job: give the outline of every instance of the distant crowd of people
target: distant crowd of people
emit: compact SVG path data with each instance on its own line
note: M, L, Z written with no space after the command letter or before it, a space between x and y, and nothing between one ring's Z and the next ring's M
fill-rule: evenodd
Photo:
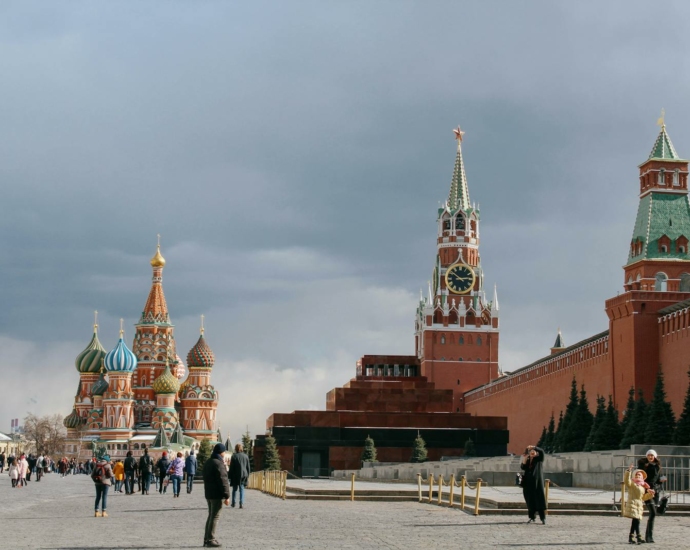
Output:
M73 458L71 462L64 458L56 462L49 456L20 453L19 456L9 455L8 457L4 452L0 454L0 475L7 468L12 486L18 488L25 487L31 480L32 475L35 474L35 481L40 481L44 474L60 472L63 476L68 473L72 473L76 466Z

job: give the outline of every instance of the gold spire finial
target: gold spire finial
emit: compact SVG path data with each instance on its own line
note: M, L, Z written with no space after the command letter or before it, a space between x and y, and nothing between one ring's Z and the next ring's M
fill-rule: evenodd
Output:
M152 267L161 267L161 268L165 266L165 260L161 254L160 249L160 239L161 235L157 233L157 249L156 253L150 262Z
M657 122L657 125L662 127L660 128L664 129L665 127L665 110L663 107L661 110L661 115Z
M205 331L204 324L204 319L205 317L202 313L201 318L201 323L200 334L203 335Z
M453 130L453 131L455 135L455 139L460 143L463 141L463 137L465 132L461 130L460 126L457 127L457 128Z
M94 327L94 333L97 333L98 325L97 319L98 317L98 312L96 309L94 312L94 324L93 329Z
M120 320L120 338L122 339L124 335L124 330L123 325L124 321L122 317Z

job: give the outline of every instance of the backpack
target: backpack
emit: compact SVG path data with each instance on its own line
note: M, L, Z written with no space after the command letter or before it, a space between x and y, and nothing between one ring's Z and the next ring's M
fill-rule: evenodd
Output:
M93 481L96 483L102 484L105 477L105 469L103 465L97 464L93 471L91 476Z

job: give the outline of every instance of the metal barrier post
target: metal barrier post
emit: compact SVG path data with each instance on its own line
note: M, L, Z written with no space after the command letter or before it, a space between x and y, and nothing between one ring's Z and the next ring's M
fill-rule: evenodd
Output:
M432 501L433 495L433 491L434 477L432 473L429 473L429 485L428 502L431 503Z
M623 516L625 509L625 497L626 499L625 490L625 482L621 482L621 516Z
M286 498L287 480L288 472L284 470L283 475L283 482L282 495L282 499L285 500Z
M418 473L417 475L418 493L419 501L421 504L422 500L422 486L421 473Z
M545 515L548 515L549 489L550 484L550 480L546 478L545 483L545 502L546 506Z
M482 482L482 478L478 478L477 481L476 487L475 504L474 515L477 516L479 515L480 492Z
M350 500L353 501L355 500L355 473L352 473L351 476L351 491Z
M442 500L443 480L443 475L440 475L438 479L438 495L437 504L440 506L442 504Z
M452 508L454 503L454 501L453 503L454 497L455 475L451 474L449 485L450 485L449 500L449 507Z
M465 507L465 494L466 476L462 474L461 479L461 500L460 507L461 505L461 510L464 511Z

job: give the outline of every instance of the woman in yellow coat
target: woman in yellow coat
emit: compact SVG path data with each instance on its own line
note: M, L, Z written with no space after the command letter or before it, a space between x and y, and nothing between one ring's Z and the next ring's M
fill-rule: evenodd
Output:
M633 519L632 520L629 536L629 544L641 544L645 541L640 537L640 522L643 516L644 506L644 502L653 498L655 492L649 486L645 481L647 476L644 470L635 470L633 473L633 464L625 473L624 478L627 494L623 516ZM635 542L635 535L637 540Z
M116 463L113 468L113 472L115 479L115 492L122 492L122 488L124 477L124 465L121 459L118 459Z

